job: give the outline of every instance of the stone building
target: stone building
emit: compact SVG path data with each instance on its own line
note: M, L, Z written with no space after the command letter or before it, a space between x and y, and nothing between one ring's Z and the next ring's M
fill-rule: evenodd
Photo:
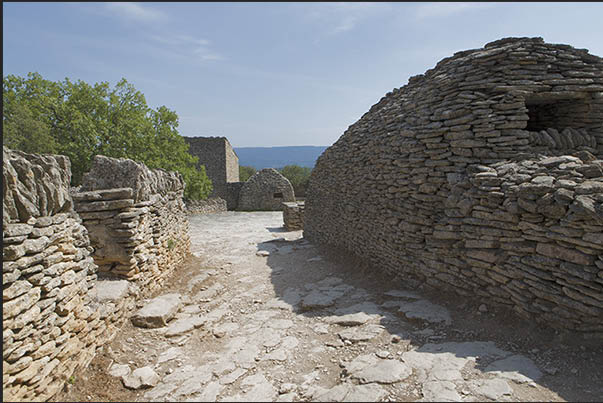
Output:
M290 182L276 170L272 168L267 168L257 172L248 179L243 185L239 192L238 210L253 211L261 210L278 211L283 209L282 202L294 202L295 198L293 188Z
M312 173L306 199L304 233L309 240L352 251L392 275L413 284L452 290L462 295L476 296L490 303L509 306L520 315L549 325L603 334L603 59L567 45L545 43L541 38L506 38L486 44L484 48L457 52L423 74L409 78L408 84L385 95L320 156Z
M226 200L229 211L236 207L239 186L229 184L239 182L239 159L226 137L183 137L189 145L189 152L193 155L199 158L198 165L204 165L208 176L211 180L213 185L213 191L210 197L219 197Z

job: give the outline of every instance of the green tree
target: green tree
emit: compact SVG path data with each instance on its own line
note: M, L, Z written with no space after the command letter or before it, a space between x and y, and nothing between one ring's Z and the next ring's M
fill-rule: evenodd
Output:
M296 165L287 165L279 170L281 174L287 178L291 182L296 196L305 197L306 188L307 188L310 176L312 169L308 167L303 167Z
M99 154L117 158L122 157L142 162L151 168L161 168L181 172L186 183L185 196L192 199L206 198L211 192L212 186L203 166L196 168L198 159L188 153L188 145L178 133L178 115L163 105L154 111L146 103L144 95L125 79L120 80L112 90L107 82L90 85L82 81L72 82L67 78L59 83L46 80L36 73L29 73L27 79L11 75L3 78L3 144L9 147L33 153L55 153L67 155L72 162L72 185L80 184L84 172L89 170L93 155Z
M250 166L239 166L239 180L242 182L246 182L251 176L257 172L257 171L254 167Z

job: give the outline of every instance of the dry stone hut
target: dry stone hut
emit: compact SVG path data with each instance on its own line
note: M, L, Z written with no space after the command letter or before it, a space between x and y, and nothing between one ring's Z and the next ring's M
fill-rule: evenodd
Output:
M290 182L276 170L272 168L267 168L259 171L253 175L245 182L240 191L238 205L238 209L246 211L254 210L255 211L259 210L278 211L283 209L282 202L294 202L295 198L293 188Z
M545 43L541 38L506 38L487 44L484 48L457 52L420 76L410 77L408 84L387 94L343 134L318 160L312 174L306 200L304 236L313 241L353 251L392 275L439 289L447 289L511 307L520 315L554 326L603 335L603 59L567 45Z

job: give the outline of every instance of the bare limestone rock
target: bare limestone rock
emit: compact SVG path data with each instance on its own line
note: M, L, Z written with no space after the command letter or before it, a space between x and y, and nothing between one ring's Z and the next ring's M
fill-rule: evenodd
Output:
M180 190L184 188L184 182L180 174L173 172L160 169L151 170L143 164L129 159L120 158L118 159L98 155L93 158L91 170L83 176L81 191L84 192L120 188L132 188L135 202L148 201L154 194L164 195L171 191L172 192Z
M28 219L52 215L72 210L72 200L69 194L69 185L71 178L71 166L70 161L67 157L60 155L47 155L31 154L9 149L3 146L3 227L7 224L13 222L25 223Z
M149 365L145 367L139 368L133 371L131 374L122 376L122 381L125 387L131 389L149 388L157 385L160 380L159 376L157 374Z
M181 295L176 293L171 293L160 296L153 299L131 317L131 321L135 326L149 328L156 328L166 326L168 321L181 309Z

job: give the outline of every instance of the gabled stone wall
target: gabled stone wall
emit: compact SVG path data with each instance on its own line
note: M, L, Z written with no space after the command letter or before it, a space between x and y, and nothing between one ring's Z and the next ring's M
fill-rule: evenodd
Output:
M199 158L198 165L204 165L208 176L212 180L213 190L211 196L228 200L228 183L239 182L239 164L238 157L226 137L183 137L189 145L189 153Z
M479 49L457 52L422 75L411 77L408 84L387 94L320 156L312 173L306 199L304 234L310 240L342 248L362 256L395 277L441 289L447 289L511 307L519 314L549 325L603 334L603 323L603 160L603 59L567 45L546 44L541 38L504 38Z

